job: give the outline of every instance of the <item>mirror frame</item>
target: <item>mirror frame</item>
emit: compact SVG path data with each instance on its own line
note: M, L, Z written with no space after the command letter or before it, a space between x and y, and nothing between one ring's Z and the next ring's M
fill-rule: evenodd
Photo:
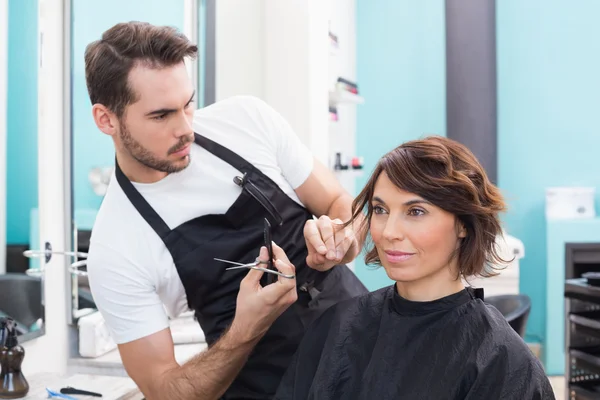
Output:
M8 113L7 107L9 102L7 89L8 75L8 59L9 33L8 29L9 15L9 4L8 0L0 0L1 13L0 26L2 33L0 33L0 53L5 64L0 70L0 109L0 119L4 125L0 129L0 137L3 142L0 146L0 159L6 160L7 151L6 142L8 131L7 121ZM45 298L45 275L43 273L34 275L40 279L41 302L42 312L42 325L40 329L17 335L19 343L25 343L34 339L42 337L46 334L46 326L48 319ZM6 261L7 253L7 238L6 229L7 217L6 210L0 211L0 227L4 232L0 233L0 242L3 243L0 252L0 257L4 263L4 267L0 269L0 274L5 274L9 273ZM40 71L41 53L40 12L40 6L38 1L38 6L36 11L36 38L38 46L38 53L36 58L37 74L39 79ZM6 177L4 176L0 185L0 195L6 200L7 193L6 188ZM39 119L39 84L38 82L36 103L35 111ZM35 183L36 187L40 183L38 178ZM38 208L40 203L38 192ZM35 133L39 136L39 129ZM37 237L40 242L42 237ZM30 242L30 247L35 245Z
M199 107L203 107L214 103L216 98L216 62L215 58L216 46L216 0L183 0L185 5L184 9L192 15L184 20L185 33L191 36L191 40L198 45L198 57L190 63L190 69L194 86L198 94L202 95L198 102ZM70 106L64 108L64 120L66 129L64 131L64 163L65 213L66 217L65 226L70 228L65 231L65 242L68 247L67 251L78 252L77 234L78 232L75 218L73 178L73 162L74 158L72 153L73 135L73 122L71 112L73 107L72 100L73 81L72 72L73 68L72 49L72 25L73 11L72 0L64 0L64 80L65 84L64 93L64 102ZM67 267L67 322L71 325L77 325L79 318L92 313L95 309L79 312L78 307L79 294L78 277ZM74 256L69 256L67 266L69 266L78 259Z

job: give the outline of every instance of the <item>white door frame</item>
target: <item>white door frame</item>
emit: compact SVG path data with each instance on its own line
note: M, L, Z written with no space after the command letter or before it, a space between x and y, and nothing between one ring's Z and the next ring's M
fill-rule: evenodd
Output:
M64 111L68 104L68 80L65 81L65 60L69 53L65 49L65 45L70 19L64 19L70 5L68 0L39 0L39 31L38 98L38 155L39 249L45 249L45 243L50 243L53 250L64 250L67 245L66 240L70 215L66 215L66 210L70 205L70 187L65 187L64 166L68 163L64 149L68 126L65 122ZM67 369L68 347L67 300L70 296L67 292L67 280L71 277L67 267L70 259L59 255L53 255L48 262L41 258L42 275L44 283L45 321L45 335L26 343L31 358L44 360L42 366L43 370L64 373Z
M0 274L6 273L6 206L7 202L6 179L7 168L6 163L7 155L6 151L7 129L7 105L8 95L7 91L8 73L8 0L0 0L0 160L4 160L0 166L0 206L0 245Z

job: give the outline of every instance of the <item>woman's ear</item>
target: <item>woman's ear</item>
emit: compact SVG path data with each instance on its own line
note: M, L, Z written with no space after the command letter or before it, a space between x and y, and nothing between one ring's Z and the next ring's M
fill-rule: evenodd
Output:
M466 228L462 222L461 221L457 221L457 225L458 235L459 238L464 238L467 236L467 232Z

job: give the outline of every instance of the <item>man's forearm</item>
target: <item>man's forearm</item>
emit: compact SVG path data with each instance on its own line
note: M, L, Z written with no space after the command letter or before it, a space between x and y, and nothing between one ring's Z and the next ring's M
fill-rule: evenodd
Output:
M186 400L205 399L210 400L220 398L231 384L247 360L249 355L259 339L247 340L237 340L238 332L229 329L222 338L207 350L199 354L181 366L168 372L161 386L161 395L156 398L168 398Z

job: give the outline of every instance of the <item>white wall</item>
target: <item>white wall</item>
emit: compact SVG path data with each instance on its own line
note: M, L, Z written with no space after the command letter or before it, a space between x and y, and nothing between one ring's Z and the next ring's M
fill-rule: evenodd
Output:
M356 0L332 0L332 5L330 13L330 30L338 37L339 47L335 54L330 55L329 74L330 83L332 86L339 76L356 82L357 78L356 63ZM356 145L357 109L360 105L349 104L337 105L339 121L330 124L330 153L332 157L337 152L341 152L343 156L358 156ZM355 194L355 185L356 175L348 172L341 172L336 175L344 187L353 195Z
M233 95L250 94L265 100L285 117L303 141L313 149L316 155L326 163L328 147L318 145L326 136L327 112L327 13L323 7L331 0L218 0L216 11L216 99L220 100Z
M328 10L329 0L292 0L283 2L278 0L265 0L265 100L283 115L301 138L311 149L319 160L327 164L328 156L327 135L328 117Z
M8 73L7 69L8 65L8 0L0 0L0 159L3 161L0 165L0 274L4 274L6 271L6 177L6 151L7 129L7 81Z
M238 94L251 95L264 99L264 10L265 0L218 0L216 6L216 93L216 101Z
M246 1L228 0L219 0L217 4L216 39L216 81L217 100L236 94L252 94L262 98L286 118L301 139L321 162L332 167L335 152L339 151L348 156L355 155L356 105L341 105L339 109L340 121L330 125L328 114L328 93L339 75L352 80L356 80L356 53L355 0L250 0ZM330 56L328 33L330 23L332 31L340 38L340 50L334 58ZM340 174L339 179L347 190L353 194L355 177L351 174Z

